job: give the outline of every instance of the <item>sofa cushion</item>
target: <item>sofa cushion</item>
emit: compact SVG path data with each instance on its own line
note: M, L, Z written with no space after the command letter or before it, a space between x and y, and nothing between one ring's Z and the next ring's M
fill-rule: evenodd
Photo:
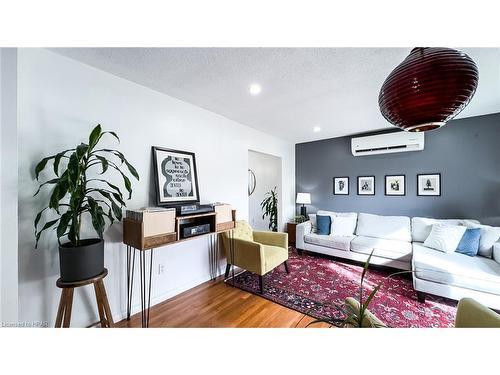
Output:
M480 256L471 257L460 253L453 253L449 254L436 251L426 247L420 242L413 242L413 264L412 268L417 278L430 281L489 293L500 294L500 264L491 259Z
M495 242L497 242L500 237L500 227L491 227L491 226L472 223L466 223L467 228L479 228L481 232L480 239L478 254L486 257L491 258L492 256L493 246Z
M392 240L362 236L356 236L351 242L351 251L366 254L370 254L373 250L373 256L376 256L389 259L403 261L411 261L412 249L411 243L404 241Z
M329 235L329 236L314 234L316 233L309 233L304 236L304 241L311 244L342 250L348 251L350 248L350 243L354 236L341 236Z
M330 235L341 236L353 236L356 225L356 219L352 217L344 216L336 216L331 218L331 224Z
M266 245L263 245L262 248L264 252L264 274L272 270L287 260L288 260L288 250L282 247Z
M426 240L430 233L434 224L462 225L467 225L467 223L472 223L479 224L478 220L460 219L438 219L418 217L414 217L411 219L412 241L417 242L423 242Z
M410 218L403 216L384 216L362 213L358 214L358 222L356 230L356 234L360 236L365 236L391 240L395 240L411 242Z
M322 235L330 235L331 217L327 215L318 215L316 216L317 230L317 234Z
M468 228L465 232L460 242L457 247L456 252L466 255L471 256L476 256L478 252L479 248L480 238L481 232L480 228Z
M309 219L311 223L312 228L312 232L315 233L317 232L316 214L309 214Z
M336 217L347 217L351 218L352 231L351 234L354 234L356 229L358 213L348 212L338 212L322 210L320 210L316 212L319 215L327 215L331 216L332 220Z
M424 246L440 251L447 253L455 252L467 228L465 226L442 224L433 224L431 232L425 241Z

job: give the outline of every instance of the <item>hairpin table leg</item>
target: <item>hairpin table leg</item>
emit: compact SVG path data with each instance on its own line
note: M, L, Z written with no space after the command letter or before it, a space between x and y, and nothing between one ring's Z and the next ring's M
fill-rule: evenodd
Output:
M127 246L127 253L126 257L127 269L127 320L130 320L133 289L133 283L135 263L135 259L136 249L131 247L132 246Z

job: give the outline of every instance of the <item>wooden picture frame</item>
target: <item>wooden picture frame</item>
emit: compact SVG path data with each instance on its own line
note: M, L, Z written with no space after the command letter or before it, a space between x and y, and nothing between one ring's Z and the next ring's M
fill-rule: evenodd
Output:
M156 204L160 206L181 204L188 203L200 203L195 154L191 152L152 146L153 160L153 167L155 179Z
M406 196L406 174L401 174L399 175L385 175L385 196Z
M375 194L375 176L358 176L357 179L357 195L364 196L374 196Z
M441 196L441 173L428 173L426 174L417 174L417 196Z
M349 177L347 176L344 176L340 177L333 177L333 195L349 195Z

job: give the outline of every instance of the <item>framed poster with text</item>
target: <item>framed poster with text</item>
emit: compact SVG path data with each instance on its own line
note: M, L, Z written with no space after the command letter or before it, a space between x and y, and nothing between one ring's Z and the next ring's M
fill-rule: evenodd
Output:
M195 155L194 153L190 152L168 149L154 146L152 147L153 155L153 167L155 175L157 205L171 205L185 203L199 203L199 195Z

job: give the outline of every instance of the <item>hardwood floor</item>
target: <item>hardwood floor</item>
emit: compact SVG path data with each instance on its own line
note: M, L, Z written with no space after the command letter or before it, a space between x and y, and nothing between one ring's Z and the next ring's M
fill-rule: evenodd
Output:
M221 277L216 281L209 281L170 299L152 307L150 313L150 327L231 327L254 328L260 327L275 328L282 328L306 327L308 323L314 320L313 318L265 299L259 296L244 291L225 284ZM123 320L115 324L115 327L141 327L141 314L139 313L131 317L131 321ZM310 327L329 327L325 324L316 324Z

